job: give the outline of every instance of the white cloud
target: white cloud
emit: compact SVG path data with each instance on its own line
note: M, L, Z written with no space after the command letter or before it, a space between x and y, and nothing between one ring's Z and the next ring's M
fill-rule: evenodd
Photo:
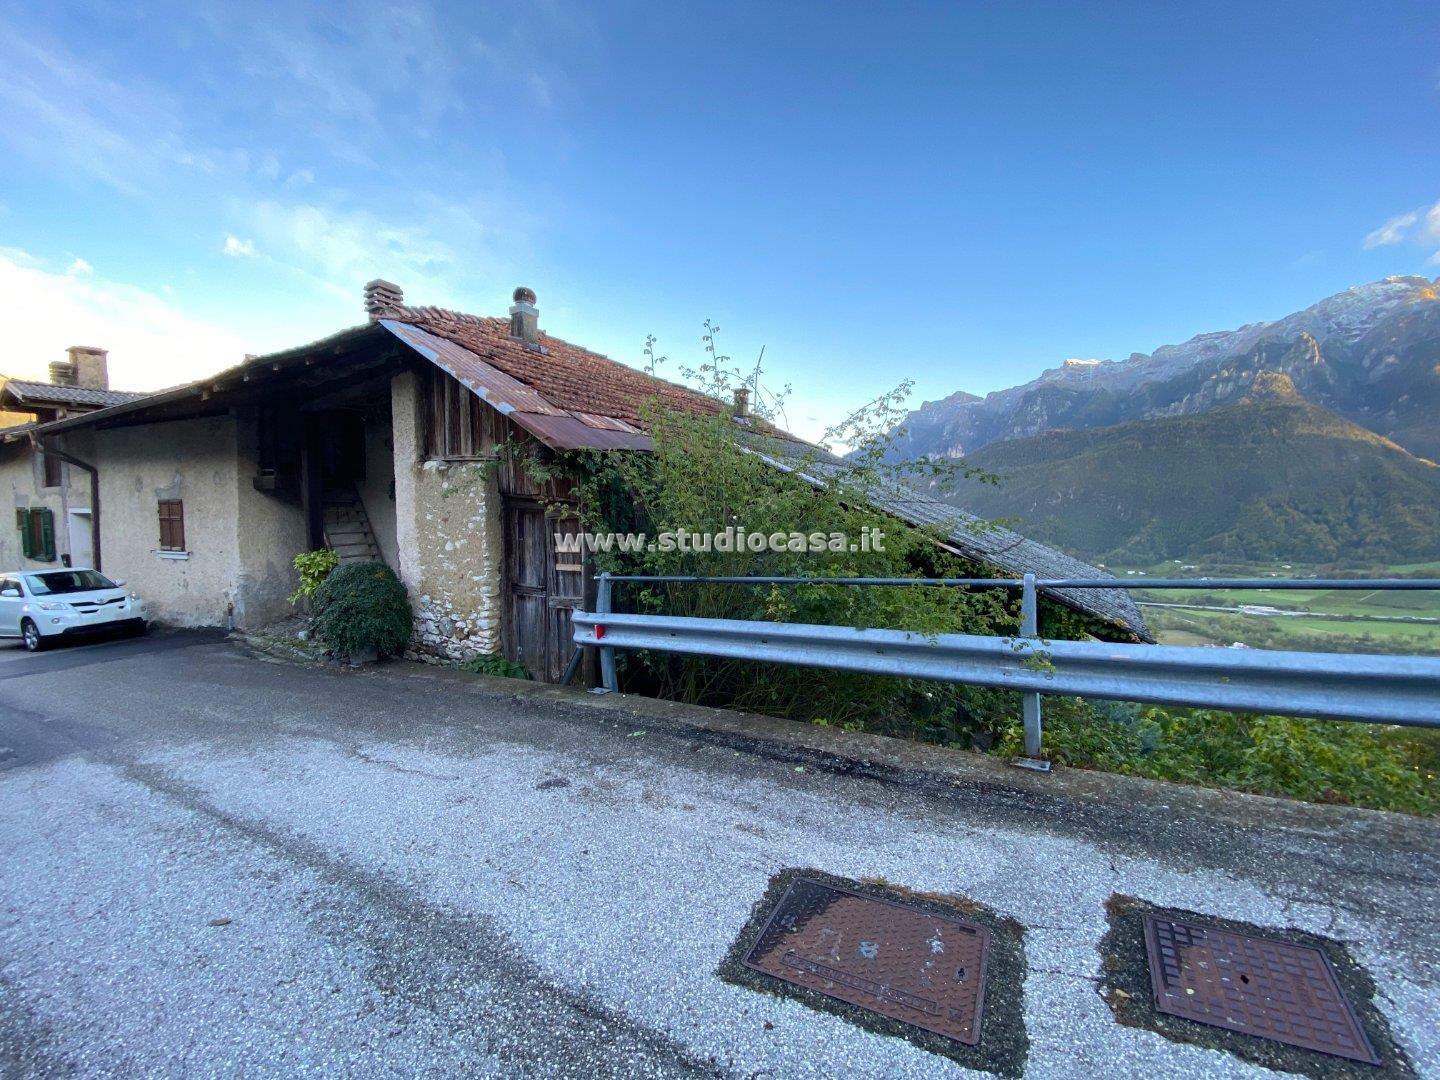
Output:
M1407 231L1418 221L1418 213L1410 212L1392 218L1366 236L1363 245L1366 249L1396 244L1405 239Z
M363 283L378 276L397 282L427 303L452 303L454 280L463 273L460 257L450 243L439 238L443 228L424 221L401 223L382 219L364 210L345 211L312 204L288 204L265 200L254 207L251 224L271 252L323 280L335 295L358 296ZM479 232L475 223L455 219L444 233L448 236Z
M6 374L44 379L49 361L63 358L66 347L80 343L109 349L111 382L116 389L151 390L189 381L240 362L247 351L257 351L257 343L247 341L232 328L188 316L167 299L143 288L93 275L50 271L25 251L0 248L0 295L6 296L10 316L7 322ZM274 341L261 343L266 349L277 346Z
M68 276L76 276L89 275L93 273L93 266L82 258L76 257L69 265L65 271Z
M1440 200L1428 207L1423 207L1393 217L1366 236L1363 245L1366 249L1409 242L1431 248L1433 252L1429 262L1440 263Z
M255 255L255 249L253 241L249 239L242 239L232 234L227 233L222 250L225 255L233 257L246 257Z

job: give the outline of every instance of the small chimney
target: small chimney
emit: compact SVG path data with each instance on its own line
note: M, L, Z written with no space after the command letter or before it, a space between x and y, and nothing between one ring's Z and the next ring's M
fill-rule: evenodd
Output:
M737 418L748 418L750 414L750 391L748 387L736 387L733 392L734 397L733 416Z
M522 286L515 289L512 295L513 303L509 310L510 318L510 335L532 345L539 345L538 312L536 306L536 294L532 289Z
M50 382L54 385L61 386L74 386L76 381L74 364L68 360L50 362L49 367Z
M109 390L107 351L99 348L80 346L74 346L67 349L70 364L73 371L73 385L85 388L104 390Z
M372 323L390 315L394 309L403 306L404 301L402 289L394 283L381 279L375 279L364 285L364 305L367 316Z

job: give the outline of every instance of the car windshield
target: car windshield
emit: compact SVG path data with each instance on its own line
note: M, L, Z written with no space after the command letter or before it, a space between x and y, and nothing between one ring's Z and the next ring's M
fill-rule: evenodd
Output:
M60 571L27 575L27 580L32 594L36 596L115 588L115 583L97 571L86 569L80 570Z

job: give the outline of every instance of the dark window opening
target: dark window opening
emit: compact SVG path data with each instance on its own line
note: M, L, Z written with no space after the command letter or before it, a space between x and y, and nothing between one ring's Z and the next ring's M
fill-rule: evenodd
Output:
M53 455L42 453L43 471L43 484L47 487L58 487L62 485L63 481L61 460Z
M160 536L159 541L159 550L181 552L186 551L182 500L158 500L158 511Z

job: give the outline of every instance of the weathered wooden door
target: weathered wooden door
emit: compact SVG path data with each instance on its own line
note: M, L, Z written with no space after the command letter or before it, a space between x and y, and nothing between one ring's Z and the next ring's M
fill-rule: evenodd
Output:
M582 552L558 552L555 534L576 535L581 527L576 516L549 516L538 502L506 498L504 516L506 580L505 599L505 651L507 658L523 663L535 679L558 683L573 651L571 613L582 606L586 594Z

